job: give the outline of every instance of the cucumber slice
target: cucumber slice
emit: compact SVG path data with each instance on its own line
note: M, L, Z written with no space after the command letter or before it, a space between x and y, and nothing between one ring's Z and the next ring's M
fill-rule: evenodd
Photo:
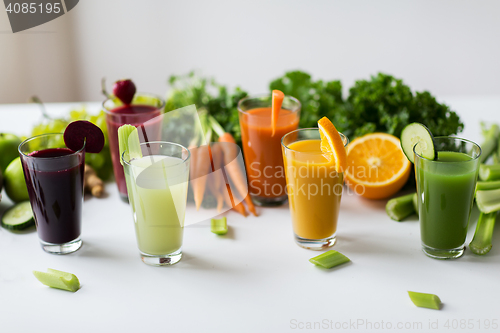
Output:
M11 230L23 230L34 225L34 220L31 205L29 201L22 201L7 210L3 215L1 221L1 225L5 228Z
M416 153L425 158L432 160L437 159L437 152L435 149L435 143L434 138L432 134L428 128L424 125L419 123L411 123L405 127L402 131L401 136L401 146L404 153L409 160L414 164L414 153L413 149L418 142L418 145L415 149Z

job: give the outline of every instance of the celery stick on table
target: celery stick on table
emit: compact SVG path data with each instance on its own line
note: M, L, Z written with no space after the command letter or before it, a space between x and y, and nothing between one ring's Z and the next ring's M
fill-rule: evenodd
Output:
M392 219L396 221L401 221L405 218L415 213L415 207L413 201L416 193L410 193L412 194L405 195L389 200L386 205L386 212L388 216Z
M440 298L436 295L432 294L409 291L408 292L409 296L412 301L416 306L439 310L441 307L441 302Z
M487 190L478 190L476 193L476 202L478 207L481 212L486 213L491 213L500 210L500 188L495 189Z
M479 255L483 255L487 253L491 250L492 246L492 236L496 218L497 211L487 214L481 212L478 220L474 237L469 246L473 253Z
M227 234L228 230L227 221L226 217L223 217L219 219L211 219L211 232L216 234L219 235L223 235Z
M482 153L480 157L480 162L483 163L494 153L497 147L500 134L500 127L496 124L492 125L487 129L485 123L481 123L482 132L484 139L481 145Z
M500 180L500 164L495 164L489 165L481 164L479 170L479 178L483 181L485 181Z
M350 261L350 259L341 253L334 250L330 250L310 259L308 260L312 263L318 266L320 266L327 269L346 263Z

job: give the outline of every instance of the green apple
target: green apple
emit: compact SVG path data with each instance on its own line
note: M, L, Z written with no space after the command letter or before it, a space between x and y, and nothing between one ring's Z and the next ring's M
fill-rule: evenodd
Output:
M0 171L0 202L2 198L2 193L1 193L3 186L3 174L1 170Z
M21 142L20 138L13 134L5 133L0 133L0 169L3 173L11 161L18 157L19 157L18 148Z
M19 202L29 200L29 197L21 162L20 157L16 157L7 167L4 174L4 181L5 191L7 195L11 200L15 202Z

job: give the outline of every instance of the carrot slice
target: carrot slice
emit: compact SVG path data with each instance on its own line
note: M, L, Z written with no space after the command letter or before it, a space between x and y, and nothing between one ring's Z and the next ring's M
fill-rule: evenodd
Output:
M273 90L272 93L272 118L271 125L272 129L272 133L271 137L275 135L276 127L278 120L279 115L282 105L284 97L284 93L282 91L278 90Z

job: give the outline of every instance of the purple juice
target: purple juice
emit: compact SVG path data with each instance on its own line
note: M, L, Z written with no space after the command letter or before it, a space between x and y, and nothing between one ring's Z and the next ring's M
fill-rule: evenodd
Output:
M25 178L39 238L45 243L61 244L70 242L79 238L81 231L81 221L83 201L84 151L74 152L67 148L52 148L32 152L25 156L21 155Z

